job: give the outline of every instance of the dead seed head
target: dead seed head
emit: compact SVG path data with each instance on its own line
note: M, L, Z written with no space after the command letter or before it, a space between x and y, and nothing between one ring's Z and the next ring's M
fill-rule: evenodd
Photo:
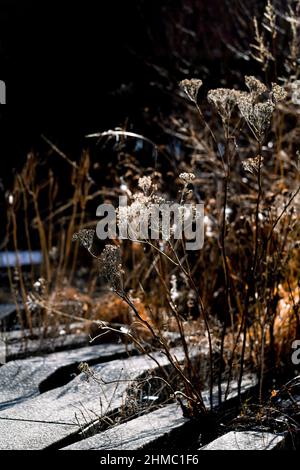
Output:
M241 114L246 121L248 125L257 139L257 140L261 141L268 129L270 125L273 112L275 108L275 104L270 98L265 101L256 103L251 93L239 92L238 91L237 95L237 103Z
M267 87L259 80L253 76L245 76L245 81L246 85L251 93L255 96L257 97L266 92L267 91Z
M272 93L275 103L285 100L287 96L287 92L284 89L284 88L279 85L275 83L272 83Z
M181 88L187 95L192 102L197 103L197 97L199 90L203 83L202 80L198 79L184 79L178 84Z
M236 90L223 88L217 88L219 89L210 90L208 94L208 100L216 109L222 118L223 119L229 119L237 101Z
M185 184L192 183L195 178L195 174L186 172L179 174L179 177Z
M259 167L263 162L263 158L258 155L259 156L253 157L255 158L250 158L244 161L242 161L242 165L244 170L253 174L258 172L259 171Z
M91 229L83 229L73 235L72 240L73 241L79 241L79 243L89 251L91 251L95 234L95 230Z
M151 188L152 186L152 181L150 176L145 176L141 178L139 178L138 182L138 186L142 189L145 194L147 194Z
M100 271L115 292L121 292L123 289L123 283L122 278L123 272L121 260L120 250L117 246L108 244L104 249L100 256Z

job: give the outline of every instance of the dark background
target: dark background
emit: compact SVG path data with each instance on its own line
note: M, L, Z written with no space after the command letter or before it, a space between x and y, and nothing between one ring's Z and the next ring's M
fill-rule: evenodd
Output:
M246 4L237 0L87 0L80 2L50 0L0 0L0 79L7 83L7 105L0 108L0 178L4 179L12 167L20 165L31 148L39 145L41 132L67 151L76 153L83 146L85 133L109 129L125 124L125 119L135 131L144 131L144 109L149 108L155 113L166 112L172 104L174 86L178 80L190 76L200 76L210 82L210 86L220 85L223 79L230 83L240 80L232 71L254 67L241 54L249 49L248 36L252 15L260 11L265 1L249 0ZM238 50L228 47L236 41ZM242 14L242 22L237 18Z

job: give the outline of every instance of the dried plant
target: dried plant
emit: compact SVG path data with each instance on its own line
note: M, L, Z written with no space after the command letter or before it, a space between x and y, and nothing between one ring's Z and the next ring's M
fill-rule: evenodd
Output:
M264 71L268 68L269 62L274 60L273 56L269 49L269 45L266 42L263 33L260 32L258 22L255 16L253 20L254 32L254 36L255 42L251 45L254 51L252 55L254 59L258 61L261 65Z
M254 101L261 95L267 91L267 89L266 85L256 78L252 76L245 76L245 82L252 96L252 101Z
M99 258L100 264L100 271L115 292L123 292L123 281L122 277L123 273L120 251L119 247L112 245L106 245Z
M79 241L81 245L85 248L91 253L94 239L95 237L95 230L91 229L83 229L78 232L73 234L72 239L72 241Z
M219 88L220 89L210 90L208 94L208 101L214 105L223 121L226 125L230 121L233 110L237 103L237 98L236 91L231 89Z
M186 184L192 183L194 180L195 179L195 175L192 173L188 173L184 172L186 173L181 173L179 176L180 179Z
M255 156L257 157L247 159L247 160L242 161L242 165L244 170L253 174L258 172L259 170L259 165L263 163L263 158L260 156Z
M244 79L247 91L242 90L240 73L234 74L234 88L211 89L203 100L198 96L202 81L198 79L184 79L179 85L194 106L182 113L182 99L170 116L156 115L155 124L161 130L166 142L157 147L150 138L122 129L95 134L98 150L109 157L95 163L86 151L79 162L72 160L46 139L52 157L58 155L65 171L57 172L51 158L43 163L43 172L36 155L31 154L7 195L7 233L2 247L18 251L24 242L31 253L37 244L44 255L41 267L31 266L27 273L19 263L14 270L9 268L8 273L12 294L18 309L19 322L23 328L41 325L45 330L54 323L73 320L95 322L96 336L111 332L134 344L141 353L152 355L153 350L160 350L169 358L170 368L177 378L184 411L189 416L202 416L208 412L201 392L209 385L212 405L212 388L217 385L220 405L225 398L221 382L227 381L227 397L231 378L238 379L240 392L244 370L256 370L260 379L260 400L264 393L264 381L281 373L295 373L289 362L289 342L300 334L299 300L299 150L299 6L280 11L268 0L262 18L254 18L254 41L252 47L253 57L261 64L263 81L249 74ZM180 239L176 240L172 231L169 238L139 240L133 229L130 238L106 245L99 256L94 229L95 203L103 200L115 203L120 195L128 196L129 206L119 209L118 220L138 229L141 214L147 215L153 205L170 201L204 202L205 245L199 252L189 253ZM162 158L152 163L155 168L136 158L128 139L151 146L151 158L159 153ZM204 347L206 353L196 366L191 359L190 350L195 345ZM179 364L171 349L172 340L181 345L185 355L184 364ZM123 413L135 408L137 399L131 389ZM101 190L92 175L96 164L101 178ZM103 294L104 279L112 291ZM67 310L70 301L76 302L77 307ZM82 365L82 370L88 377L91 370ZM167 388L169 376L162 374ZM86 257L80 245L92 256ZM25 316L18 306L24 304ZM66 195L60 191L63 185Z
M272 0L267 0L267 1L264 13L264 21L263 25L266 30L271 34L273 40L274 39L275 39L277 35L277 31L276 20L277 19L275 10L274 6L271 1Z
M194 79L185 79L180 82L179 85L187 95L190 100L195 103L197 103L197 98L199 90L202 85L202 80L192 78Z
M272 83L272 97L276 104L280 102L285 100L287 97L287 93L285 89L281 86L275 83Z

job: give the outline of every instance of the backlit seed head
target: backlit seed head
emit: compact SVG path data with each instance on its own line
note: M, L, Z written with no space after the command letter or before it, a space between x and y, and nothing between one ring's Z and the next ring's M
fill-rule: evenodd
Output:
M250 158L242 162L243 169L253 174L253 173L257 173L259 170L259 164L260 166L263 162L263 158L259 156L257 156L253 158Z
M193 181L195 178L195 174L191 173L186 172L179 174L179 178L186 184L193 182Z
M284 89L284 88L279 85L275 83L272 83L272 93L275 103L285 100L287 96L287 92Z
M145 194L147 194L151 188L152 186L152 181L150 176L145 176L140 178L139 178L138 182L138 186L142 189Z
M258 96L266 92L267 91L267 87L259 80L253 76L245 76L245 81L246 85L250 91L253 95Z
M183 79L179 84L179 85L187 95L192 102L197 103L197 97L199 90L203 83L202 80L198 79Z
M223 88L217 88L219 89L210 90L208 94L208 101L215 107L222 119L226 120L230 119L231 114L237 102L236 90Z

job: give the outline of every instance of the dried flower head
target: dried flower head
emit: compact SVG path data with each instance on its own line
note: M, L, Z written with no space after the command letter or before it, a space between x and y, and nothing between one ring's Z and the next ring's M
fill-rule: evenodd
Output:
M185 184L192 183L195 178L195 174L186 172L179 174L179 177Z
M256 97L257 97L266 92L267 91L267 87L259 80L253 76L245 76L245 81L246 85L252 94Z
M87 249L90 253L93 243L95 234L95 230L91 229L83 229L73 235L72 240L73 241L79 241L81 245Z
M123 272L121 260L120 250L117 246L108 244L104 249L100 256L100 270L103 275L114 291L119 292L123 291L123 282L122 278Z
M259 167L263 162L263 158L258 155L259 156L253 157L255 158L250 158L242 162L243 169L253 174L258 172L259 171Z
M272 83L272 95L275 102L276 103L285 100L287 96L287 92L284 89L284 88L279 85L275 83Z
M145 194L147 194L151 188L152 186L152 181L150 176L145 176L140 178L139 178L138 182L138 186L142 189Z
M139 179L139 185L144 192L139 191L132 195L131 196L131 203L124 206L119 206L116 211L119 231L123 236L132 240L149 239L149 232L150 224L153 228L153 218L151 218L151 211L156 212L157 206L165 203L166 201L163 197L156 193L157 185L153 184L150 177L144 177Z
M263 102L255 103L251 98L251 94L243 92L239 92L237 95L237 101L239 109L242 115L247 122L248 125L258 141L262 141L263 138L270 125L273 112L275 108L274 102L269 99Z
M257 140L261 142L271 123L271 118L277 103L286 98L286 92L282 87L272 82L272 91L268 90L265 85L253 76L246 76L245 81L251 93L243 92L236 92L237 103L240 111Z
M140 225L142 221L147 221L149 212L151 205L152 198L140 192L133 194L133 201L130 205L124 206L120 206L117 210L117 217L119 225L121 229L125 228L126 233L130 239L135 240L139 238Z
M208 101L214 105L222 119L227 121L230 119L232 111L236 104L236 90L229 89L223 88L217 88L219 89L210 90L208 94Z
M179 85L187 95L192 102L197 103L197 97L199 90L203 83L202 80L198 79L183 79L179 84Z

